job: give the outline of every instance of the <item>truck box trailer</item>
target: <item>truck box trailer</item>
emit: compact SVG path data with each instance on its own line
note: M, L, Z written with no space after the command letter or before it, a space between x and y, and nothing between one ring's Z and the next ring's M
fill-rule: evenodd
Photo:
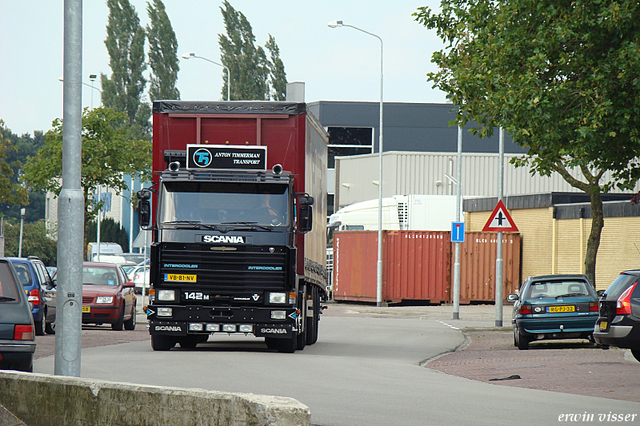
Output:
M153 187L138 193L140 223L153 231L150 259L151 298L147 311L153 350L168 350L177 345L189 348L206 341L211 333L241 333L264 337L268 347L283 352L293 352L317 341L321 302L327 298L326 245L326 206L327 134L303 103L257 101L235 102L156 101L153 105Z

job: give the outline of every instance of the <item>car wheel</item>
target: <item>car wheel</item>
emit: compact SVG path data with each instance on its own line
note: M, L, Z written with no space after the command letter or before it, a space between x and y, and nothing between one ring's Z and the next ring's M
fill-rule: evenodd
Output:
M33 372L33 358L31 355L28 359L14 362L14 368L19 371L29 372Z
M122 304L120 310L120 314L119 318L116 322L112 324L112 329L116 331L120 331L123 329L124 321L124 304Z
M167 351L174 347L176 343L175 338L166 336L158 335L151 335L151 346L154 351Z
M136 317L136 306L134 303L133 308L133 310L132 315L130 319L126 321L124 321L124 326L125 330L135 330L137 320Z
M46 323L45 328L45 332L48 334L55 334L55 319L54 321L50 323Z
M634 356L636 360L640 362L640 349L631 349L631 352L633 356Z
M46 311L43 311L41 320L38 321L34 323L36 335L41 336L45 334L46 315Z
M519 330L520 329L515 328L514 331L514 337L516 345L517 346L519 350L528 350L529 348L529 339L521 334Z

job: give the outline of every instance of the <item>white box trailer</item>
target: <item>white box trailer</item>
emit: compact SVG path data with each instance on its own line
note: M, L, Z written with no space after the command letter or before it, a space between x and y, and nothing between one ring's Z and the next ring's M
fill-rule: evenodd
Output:
M438 231L450 231L452 222L456 221L456 195L431 195L409 194L383 198L382 225L383 230L415 230ZM378 230L378 198L353 204L337 211L329 218L329 225L337 230Z

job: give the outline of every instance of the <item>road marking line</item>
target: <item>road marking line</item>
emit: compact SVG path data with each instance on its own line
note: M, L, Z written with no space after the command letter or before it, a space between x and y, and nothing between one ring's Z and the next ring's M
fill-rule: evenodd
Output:
M440 320L435 320L438 322L455 330L459 330L461 329L445 322Z

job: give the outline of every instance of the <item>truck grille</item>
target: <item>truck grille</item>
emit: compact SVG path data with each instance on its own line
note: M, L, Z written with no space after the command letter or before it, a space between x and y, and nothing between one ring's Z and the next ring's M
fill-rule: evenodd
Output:
M216 246L200 244L178 244L172 243L163 245L159 252L160 281L165 281L169 274L197 275L195 282L171 282L177 286L206 288L220 290L230 290L260 288L265 289L282 289L287 281L287 259L289 255L288 247L278 246L274 247L264 246Z

